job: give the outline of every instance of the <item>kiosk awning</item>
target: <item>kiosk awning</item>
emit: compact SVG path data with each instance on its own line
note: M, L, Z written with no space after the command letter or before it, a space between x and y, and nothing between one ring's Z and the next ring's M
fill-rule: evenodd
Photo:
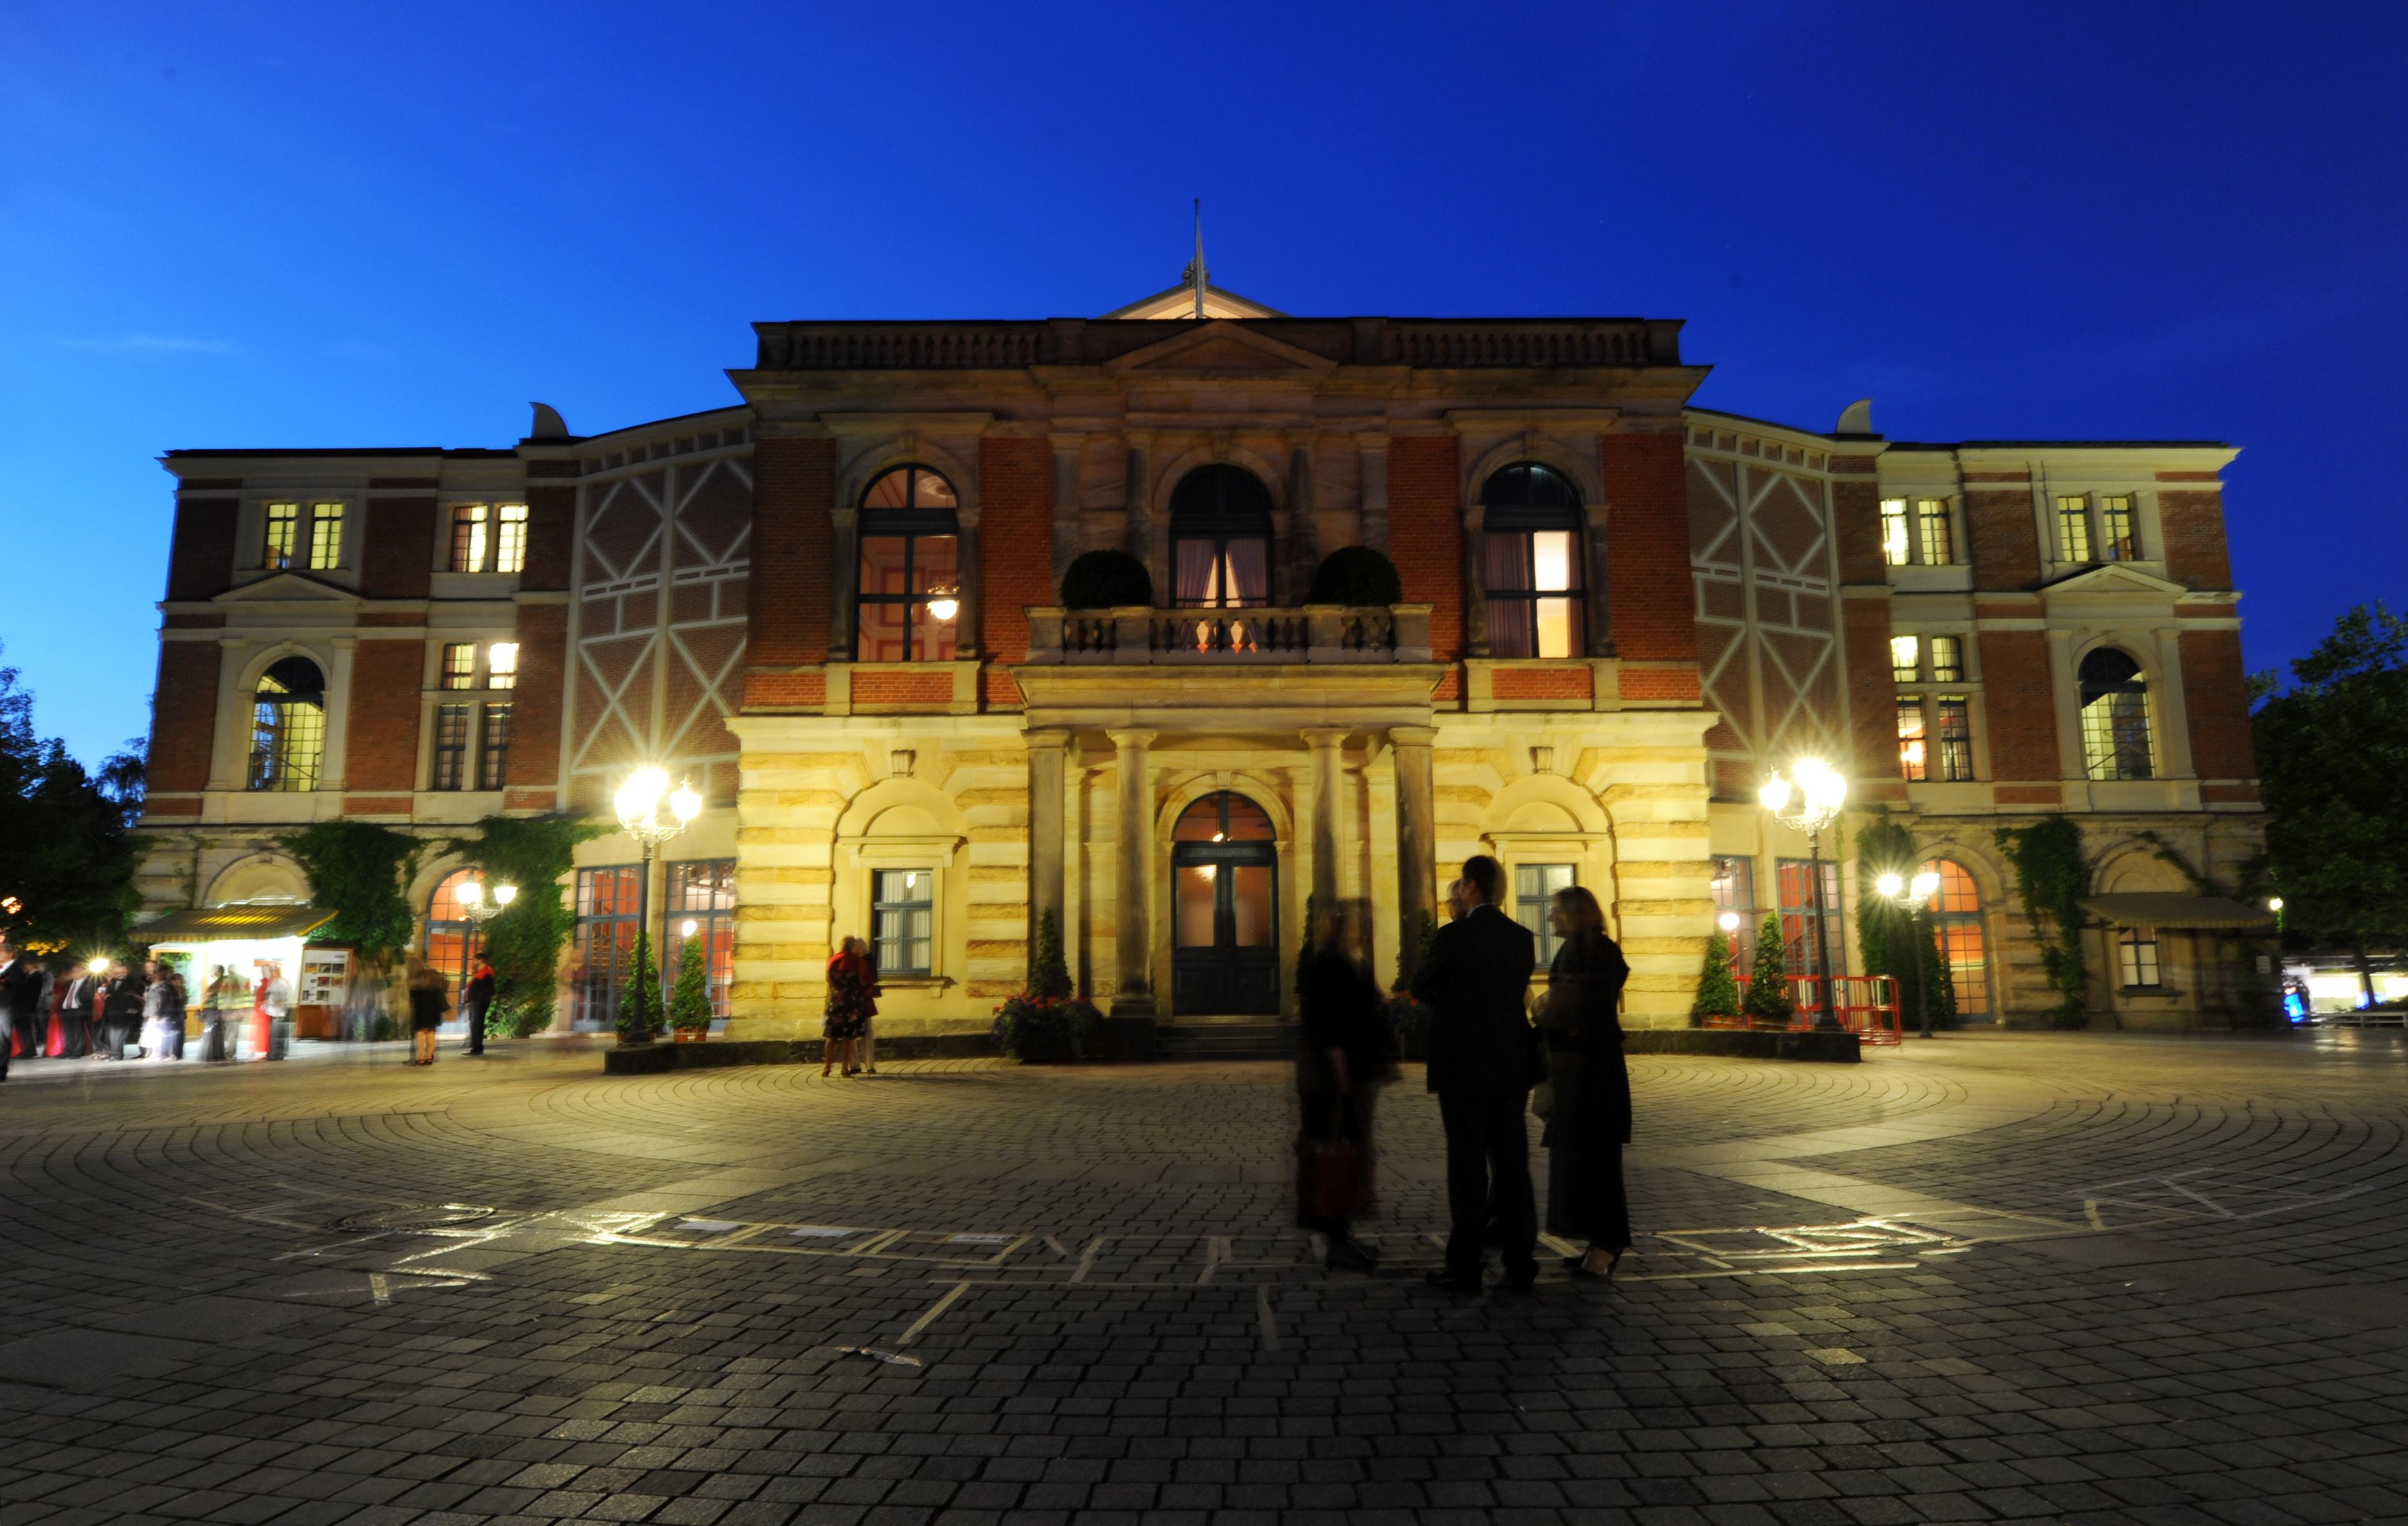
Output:
M2134 892L2091 896L2082 901L2085 908L2108 922L2118 927L2202 930L2272 931L2276 924L2274 914L2263 907L2223 897L2170 892Z
M132 929L131 936L137 942L153 944L171 942L261 941L306 936L335 919L335 912L302 905L281 904L255 904L188 909L169 912Z

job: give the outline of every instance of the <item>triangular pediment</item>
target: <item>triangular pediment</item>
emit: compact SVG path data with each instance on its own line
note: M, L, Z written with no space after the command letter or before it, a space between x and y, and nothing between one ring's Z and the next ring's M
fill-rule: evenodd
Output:
M215 597L212 602L222 605L265 603L325 603L353 606L362 602L359 596L351 590L299 572L283 569L236 587Z
M2175 597L2188 591L2186 586L2124 564L2108 564L2093 567L2044 585L2041 591L2047 598L2144 596Z
M1183 282L1101 315L1100 320L1192 320L1196 315L1195 293L1193 287ZM1231 318L1276 318L1287 315L1254 300L1209 283L1204 288L1203 316L1208 319Z
M1108 374L1120 375L1135 372L1230 372L1318 374L1335 369L1334 361L1254 331L1236 322L1216 319L1117 358L1104 367Z

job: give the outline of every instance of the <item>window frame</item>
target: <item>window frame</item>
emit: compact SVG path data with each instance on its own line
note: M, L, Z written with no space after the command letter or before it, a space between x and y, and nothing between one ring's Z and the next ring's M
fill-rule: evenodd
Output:
M2094 554L2097 542L2091 520L2092 494L2052 494L2054 515L2053 544L2058 562L2071 566L2095 565L2099 559Z
M329 703L324 668L305 653L288 652L265 667L251 685L247 704L251 716L251 737L246 755L244 793L308 793L317 790L323 782ZM275 671L295 661L306 663L318 678L315 689L286 687ZM296 748L305 743L310 751L306 767L296 767ZM305 713L315 716L310 725L295 727L294 716ZM263 698L265 686L273 680L280 685L273 698ZM295 741L307 732L306 742Z
M636 930L644 921L640 863L578 866L574 871L572 914L574 926L570 1022L572 1027L612 1028L632 957ZM596 929L609 929L609 958L598 975L593 965ZM598 913L592 910L605 875L610 876L609 910ZM619 929L625 929L623 944Z
M870 865L870 945L873 962L881 977L929 977L936 973L937 942L938 869L933 863L924 867ZM917 964L899 959L891 961L885 957L891 943L884 930L886 914L892 912L908 916L914 910L925 915L924 933L915 937L907 929L899 939L906 951L917 943L925 951ZM888 876L924 876L927 887L924 899L907 900L884 896Z
M2111 643L2086 651L2075 668L2074 696L2086 778L2094 782L2144 782L2161 778L2156 746L2156 718L2145 665L2136 654ZM2094 680L2087 671L2100 657L2119 656L2133 669L2129 676L2113 681ZM2124 707L2110 702L2119 698L2137 699L2137 706ZM2137 753L2139 771L2130 771L2129 763Z
M319 500L310 503L306 542L307 569L312 571L330 571L341 569L345 537L346 505L342 500Z
M493 793L506 788L514 714L513 694L523 645L513 635L509 640L483 638L440 642L437 649L431 703L425 718L428 744L425 788L436 793ZM455 742L447 742L444 733L447 716L456 713L465 717L465 728ZM496 668L494 657L502 651L509 654L508 665Z
M1777 857L1775 914L1780 918L1784 941L1784 974L1810 975L1822 973L1813 968L1815 950L1813 858ZM1844 886L1837 859L1821 859L1824 895L1821 912L1827 946L1837 972L1844 972L1848 967ZM1808 894L1793 905L1787 898L1793 877L1803 885Z
M1589 538L1585 505L1578 486L1566 472L1540 460L1511 461L1489 473L1481 489L1482 516L1478 568L1488 657L1509 660L1579 660L1590 655ZM1537 537L1558 534L1567 536L1566 583L1561 587L1539 586ZM1526 586L1498 588L1492 577L1502 541L1510 541ZM1565 608L1565 652L1549 653L1541 605L1559 601ZM1541 482L1555 483L1552 491L1538 491ZM1505 649L1525 643L1528 651Z
M2157 929L2127 927L2117 929L2117 967L2120 988L2128 992L2155 992L2164 990L2162 952Z
M714 1020L729 1017L737 900L736 858L671 860L665 864L665 920L662 942L666 958L666 977L674 989L686 940L681 926L689 917L697 923L695 937L702 941L705 957L706 988ZM695 895L694 871L705 871L699 901Z
M1899 769L1902 778L1909 783L1927 783L1930 775L1931 754L1928 720L1923 697L1918 694L1900 694L1896 699Z
M1937 757L1939 783L1972 782L1977 776L1972 734L1971 696L1960 694L1933 695L1931 711L1927 717L1927 758Z
M1962 540L1956 522L1957 504L1954 496L1885 495L1878 500L1881 553L1885 566L1956 567L1966 565L1958 551Z
M278 499L262 502L260 567L266 570L292 570L302 545L301 503L297 500Z
M473 705L455 701L437 704L435 708L434 727L430 741L429 790L439 793L465 792L468 787L470 756L477 729Z
M1276 502L1267 486L1251 471L1231 462L1215 462L1200 466L1183 475L1172 490L1167 507L1170 607L1178 609L1235 609L1269 607L1273 601L1276 540ZM1211 545L1211 594L1190 598L1180 592L1181 547L1192 544ZM1262 586L1259 599L1246 599L1238 589L1229 550L1233 542L1259 542L1262 549ZM1210 502L1197 501L1209 494Z
M1559 890L1579 885L1579 865L1576 861L1550 860L1513 863L1510 871L1512 880L1512 916L1536 939L1537 963L1541 969L1549 967L1561 941L1553 931L1550 915L1554 896ZM1535 891L1525 887L1525 875L1535 876ZM1561 871L1560 883L1554 882L1549 871Z
M923 663L957 661L967 643L962 622L968 606L962 588L964 537L958 514L959 492L948 476L933 468L916 462L897 464L876 473L864 487L854 525L851 651L855 661ZM865 657L867 641L864 620L873 608L899 607L903 610L902 658ZM900 593L869 592L866 573L870 540L902 540L903 589ZM921 540L950 540L953 580L949 590L914 591ZM873 507L867 500L885 482L907 473L904 505ZM924 476L941 484L950 502L922 504L919 479ZM937 621L926 607L940 597L954 599L957 612L950 620ZM924 623L929 631L926 645L938 650L922 657ZM944 641L936 641L940 626Z
M529 529L529 509L525 502L489 500L459 500L444 506L448 531L443 543L443 572L471 575L515 575L523 571Z
M1961 862L1940 855L1922 861L1917 870L1942 875L1942 892L1922 914L1935 943L1942 971L1950 983L1955 1008L1959 1017L1996 1018L1990 987L1986 914L1978 881ZM1949 870L1954 870L1973 900L1971 909L1948 906ZM1972 957L1959 961L1955 956L1968 942L1956 936L1957 929L1969 929ZM1978 980L1970 984L1957 978L1960 968L1978 972ZM1968 1009L1967 989L1974 990L1980 1010Z

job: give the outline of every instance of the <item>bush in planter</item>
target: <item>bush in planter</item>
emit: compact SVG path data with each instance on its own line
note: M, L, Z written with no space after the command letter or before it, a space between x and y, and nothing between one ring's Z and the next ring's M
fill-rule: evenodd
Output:
M621 990L615 1027L620 1044L649 1044L664 1027L664 1017L657 970L645 931L639 928L632 954L626 982Z
M1024 1063L1054 1063L1101 1058L1103 1014L1092 1004L1070 998L1041 998L1024 993L1011 998L996 1010L991 1035L996 1049Z
M669 1000L668 1014L670 1026L681 1032L698 1033L708 1032L712 1015L708 994L701 940L688 937L682 946L678 975Z
M1756 1026L1778 1028L1791 1025L1799 1015L1786 977L1786 952L1778 915L1768 914L1761 925L1752 963L1752 972L1741 1011Z
M1692 1026L1706 1027L1712 1018L1735 1019L1741 1015L1741 994L1732 967L1732 950L1718 929L1710 934L1704 958L1704 966L1691 1013Z
M1312 580L1310 602L1351 606L1388 606L1402 602L1401 580L1397 568L1385 554L1369 546L1356 545L1339 548L1321 561Z
M1151 574L1143 563L1134 556L1119 550L1102 549L1083 553L1068 567L1060 591L1065 609L1086 610L1151 606L1154 600Z

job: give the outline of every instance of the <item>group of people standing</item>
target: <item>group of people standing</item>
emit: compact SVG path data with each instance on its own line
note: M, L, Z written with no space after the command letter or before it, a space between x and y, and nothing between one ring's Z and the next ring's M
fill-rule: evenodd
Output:
M1501 910L1504 871L1494 857L1474 856L1449 891L1450 918L1411 980L1411 994L1432 1008L1427 1044L1427 1088L1437 1096L1446 1144L1450 1229L1443 1267L1428 1274L1429 1284L1458 1296L1484 1292L1485 1252L1501 1250L1505 1289L1526 1293L1536 1282L1539 1223L1524 1115L1534 1105L1545 1121L1541 1143L1550 1152L1546 1231L1584 1246L1564 1263L1577 1280L1610 1276L1630 1239L1620 1151L1630 1141L1631 1103L1618 1011L1629 970L1592 892L1577 885L1555 892L1549 914L1558 943L1534 1024L1527 999L1536 962L1535 936ZM1298 1151L1299 1223L1325 1235L1328 1265L1369 1271L1377 1255L1352 1235L1352 1222L1372 1207L1372 1098L1391 1071L1380 990L1350 951L1361 942L1342 909L1317 916L1315 949L1300 974L1302 1125Z
M843 938L827 966L827 996L824 1013L822 1076L829 1075L832 1068L840 1065L843 1076L876 1073L873 1023L877 1011L876 997L882 994L876 967L868 943L855 935Z
M130 1050L152 1059L183 1059L187 1016L194 1005L182 974L161 959L145 960L138 972L121 960L75 960L58 972L0 939L0 1016L8 1030L0 1046L0 1078L6 1078L10 1059L56 1058L124 1059ZM248 1012L259 1026L255 1052L271 1055L275 1028L288 1015L292 990L275 965L268 965L254 989L221 965L204 986L199 1005L202 1027L200 1059L222 1060L235 1058L239 1016Z
M412 1047L410 1065L432 1065L437 1058L437 1033L446 1014L452 1009L449 984L443 973L416 953L409 955L404 970L408 1000L408 1026ZM466 1031L463 1053L480 1058L485 1053L486 1021L494 993L496 975L489 962L480 956L462 986L460 1005Z

